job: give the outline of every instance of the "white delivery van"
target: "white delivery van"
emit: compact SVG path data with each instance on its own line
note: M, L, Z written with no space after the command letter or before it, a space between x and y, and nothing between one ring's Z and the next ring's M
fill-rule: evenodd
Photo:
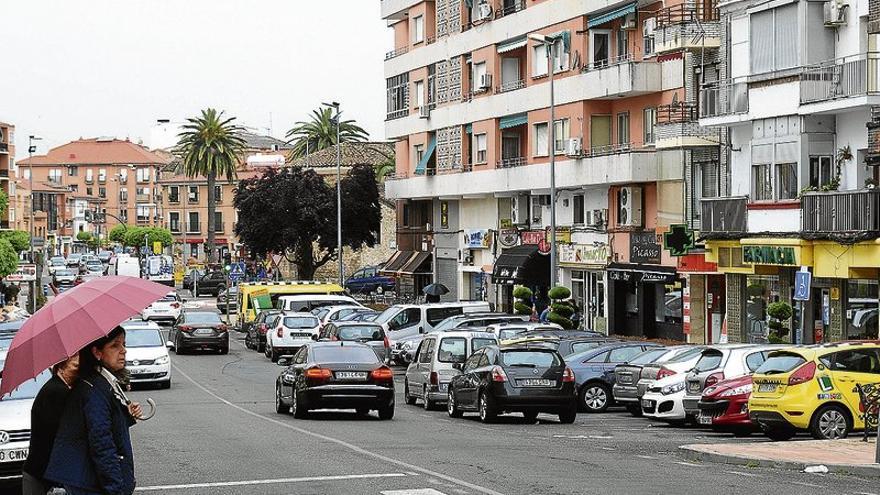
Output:
M391 306L381 313L373 322L382 325L390 341L423 333L428 333L438 324L446 318L467 313L490 312L489 302L477 301L463 301L458 302L416 304L400 304Z
M138 259L129 255L123 255L121 254L116 256L115 267L115 274L119 276L128 276L140 278L141 274L140 263Z
M318 294L295 294L280 296L276 304L276 309L280 309L284 311L301 312L309 312L316 308L327 306L343 306L347 305L354 306L362 306L356 300L348 296L342 295Z
M147 275L147 279L171 287L175 287L173 273L174 269L172 256L168 255L155 255L153 256L148 256L146 265Z

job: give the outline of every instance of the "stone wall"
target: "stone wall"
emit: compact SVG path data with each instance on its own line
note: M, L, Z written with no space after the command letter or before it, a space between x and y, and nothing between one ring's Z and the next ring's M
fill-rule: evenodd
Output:
M396 250L396 219L395 208L381 202L382 216L380 227L380 242L372 248L365 248L355 251L349 248L344 248L343 260L346 278L358 270L367 266L372 266L386 262ZM315 280L338 280L338 262L334 261L326 264L315 272Z

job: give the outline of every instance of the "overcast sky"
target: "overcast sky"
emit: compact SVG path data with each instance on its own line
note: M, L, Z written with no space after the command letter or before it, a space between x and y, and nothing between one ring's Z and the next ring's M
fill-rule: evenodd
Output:
M340 101L346 118L356 119L376 139L383 139L384 101L383 54L391 48L393 36L380 18L380 0L3 0L3 27L0 31L4 70L0 80L0 120L16 125L17 160L27 156L27 135L44 136L37 153L81 137L112 136L148 141L150 126L158 119L182 120L209 106L225 110L244 124L279 137L323 101Z

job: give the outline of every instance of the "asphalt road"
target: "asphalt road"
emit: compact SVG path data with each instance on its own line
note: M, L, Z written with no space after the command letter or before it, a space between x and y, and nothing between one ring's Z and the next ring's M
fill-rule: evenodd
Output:
M505 417L500 424L483 425L474 417L451 421L444 411L428 411L404 404L399 386L396 415L392 421L379 421L374 414L364 419L348 412L318 412L305 421L274 413L274 381L281 368L241 344L241 334L233 333L230 355L172 355L174 381L171 390L133 391L135 400L151 397L159 404L155 418L132 428L139 492L195 494L373 494L398 495L537 494L661 494L763 493L784 494L872 493L880 491L875 481L840 475L814 475L781 470L690 462L676 452L679 445L690 443L727 441L765 441L758 437L742 440L695 429L679 429L631 416L622 410L601 415L580 415L574 425L560 425L553 416L541 416L539 424L527 424L519 417Z

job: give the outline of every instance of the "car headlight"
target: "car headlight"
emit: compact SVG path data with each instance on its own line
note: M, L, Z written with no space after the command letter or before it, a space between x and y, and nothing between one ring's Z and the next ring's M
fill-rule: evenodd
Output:
M753 387L751 383L738 387L731 389L725 391L720 394L720 397L728 397L741 395L752 394Z
M294 375L286 373L282 375L282 379L283 383L288 384L293 384L295 383L295 379Z
M681 391L685 389L685 382L681 381L683 382L678 382L673 384L667 385L661 388L661 394L668 395L676 393Z
M168 364L170 360L169 356L165 355L158 358L154 361L155 364L159 365Z

